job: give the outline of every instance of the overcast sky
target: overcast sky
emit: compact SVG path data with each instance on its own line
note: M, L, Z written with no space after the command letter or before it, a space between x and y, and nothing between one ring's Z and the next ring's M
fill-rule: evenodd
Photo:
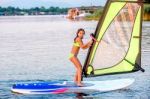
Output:
M46 7L54 6L57 7L55 6L62 7L73 7L88 6L92 6L90 5L99 6L103 6L105 4L106 0L0 0L0 6L2 7L6 7L10 6L24 8L39 7L43 6Z

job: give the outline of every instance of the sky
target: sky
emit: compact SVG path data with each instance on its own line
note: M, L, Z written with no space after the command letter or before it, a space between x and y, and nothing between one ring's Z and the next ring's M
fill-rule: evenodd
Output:
M67 7L73 7L88 6L92 6L90 5L95 6L103 6L105 4L106 0L0 0L0 6L2 7L6 7L10 6L15 7L24 8L39 7L43 6L47 8L51 6L64 8Z

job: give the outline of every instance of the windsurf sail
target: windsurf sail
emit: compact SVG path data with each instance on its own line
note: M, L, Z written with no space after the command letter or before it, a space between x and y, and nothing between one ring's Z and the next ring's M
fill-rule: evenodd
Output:
M133 72L140 70L144 71L145 70L141 68L141 45L142 21L143 5L142 0L108 0L105 6L103 14L98 24L96 31L94 35L95 39L100 42L94 42L93 44L89 50L83 69L83 74L86 76L95 76L102 75L115 74Z

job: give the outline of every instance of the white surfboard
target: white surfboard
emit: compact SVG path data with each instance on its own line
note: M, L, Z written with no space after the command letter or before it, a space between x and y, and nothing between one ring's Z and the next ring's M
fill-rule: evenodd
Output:
M74 84L74 82L70 81L64 81L66 82L61 81L55 82L49 82L35 83L31 83L17 84L13 85L13 87L11 89L12 92L26 94L56 94L60 93L77 92L86 92L97 91L104 92L116 90L120 89L125 88L132 84L135 80L133 79L127 78L129 79L119 79L113 80L97 81L85 81L83 82L84 86L83 87L79 87Z

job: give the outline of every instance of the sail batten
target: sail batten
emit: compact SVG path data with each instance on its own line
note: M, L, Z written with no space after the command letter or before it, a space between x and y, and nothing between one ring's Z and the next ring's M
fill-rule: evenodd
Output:
M95 42L90 49L88 56L85 63L83 71L85 75L98 75L117 74L121 73L138 71L141 67L141 61L140 63L141 57L141 37L140 39L141 33L141 27L142 21L141 17L142 15L143 5L138 3L142 1L140 0L109 0L106 5L107 5L104 15L101 20L101 24L99 23L97 27L97 31L95 33L95 37L99 42Z

